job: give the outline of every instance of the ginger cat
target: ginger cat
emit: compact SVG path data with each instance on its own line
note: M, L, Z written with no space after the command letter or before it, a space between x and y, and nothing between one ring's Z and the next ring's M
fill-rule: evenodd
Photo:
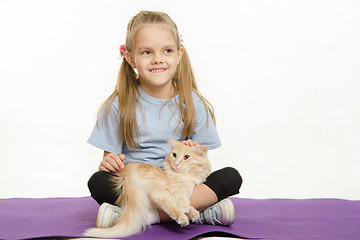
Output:
M155 209L161 209L165 212L181 226L185 226L189 224L189 219L192 220L198 217L199 213L197 210L190 206L190 197L195 186L203 183L210 173L211 169L210 163L207 157L208 146L204 145L199 145L195 147L191 147L170 138L167 139L172 148L164 162L163 169L153 165L138 162L127 164L123 171L114 178L116 185L115 191L122 192L117 200L115 204L120 206L122 211L114 226L110 228L93 228L86 231L84 235L88 236L108 238L115 238L124 237L138 233L146 228L150 224L149 213Z

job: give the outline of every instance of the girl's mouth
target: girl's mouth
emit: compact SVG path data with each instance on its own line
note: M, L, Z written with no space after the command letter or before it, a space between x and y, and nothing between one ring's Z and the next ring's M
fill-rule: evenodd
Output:
M164 68L154 68L156 69L151 69L150 72L155 73L159 73L164 72L168 69Z

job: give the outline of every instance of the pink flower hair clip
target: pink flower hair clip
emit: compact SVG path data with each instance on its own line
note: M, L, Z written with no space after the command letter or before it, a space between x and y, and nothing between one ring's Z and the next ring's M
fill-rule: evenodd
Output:
M125 54L126 50L125 45L120 45L119 51L120 49L120 55L123 59L123 61L126 61Z
M183 43L184 42L182 34L180 34L179 39L180 43Z

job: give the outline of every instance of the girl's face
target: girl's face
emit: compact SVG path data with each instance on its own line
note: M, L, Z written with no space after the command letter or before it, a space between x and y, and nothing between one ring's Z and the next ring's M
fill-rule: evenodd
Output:
M172 94L172 80L175 74L176 68L181 58L183 51L183 49L178 50L173 33L170 31L168 26L164 24L144 24L137 29L134 40L134 46L131 53L126 52L125 57L132 67L137 69L140 81L140 86L149 94L158 98L169 98Z

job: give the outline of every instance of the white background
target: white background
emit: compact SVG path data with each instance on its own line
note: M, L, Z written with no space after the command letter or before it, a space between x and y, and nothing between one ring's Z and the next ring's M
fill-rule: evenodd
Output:
M226 166L232 166L239 170L245 180L239 197L256 198L333 198L360 199L360 2L356 0L303 0L185 1L158 1L31 0L0 0L0 197L69 197L88 196L87 179L95 172L102 157L102 151L86 143L95 123L98 107L113 91L120 62L118 48L124 41L127 23L133 15L143 9L166 11L177 24L189 52L200 90L215 107L219 133L224 147L209 153L214 170Z

